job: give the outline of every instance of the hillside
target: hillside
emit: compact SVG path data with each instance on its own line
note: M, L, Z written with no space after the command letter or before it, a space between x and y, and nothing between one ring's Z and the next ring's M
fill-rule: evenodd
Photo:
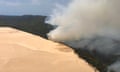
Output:
M22 30L26 32L29 32L34 34L39 35L42 37L45 37L46 39L46 33L47 33L52 29L54 28L50 25L48 24L47 24L44 22L46 17L46 16L33 15L29 15L17 16L8 16L0 15L0 26L3 27L7 27L5 26L10 27L16 28Z
M24 32L11 28L0 28L0 72L94 72L94 69L90 66L82 59L77 57L71 49L71 48L68 47L61 44L55 43L51 41L44 39L38 36L34 35Z

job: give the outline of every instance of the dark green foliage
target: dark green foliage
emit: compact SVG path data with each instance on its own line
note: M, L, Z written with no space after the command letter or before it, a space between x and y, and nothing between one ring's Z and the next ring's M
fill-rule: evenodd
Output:
M0 18L0 26L6 26L16 28L22 30L26 32L29 32L34 34L39 35L45 38L48 38L46 37L46 33L47 33L54 28L50 25L45 23L45 20L46 16L41 16L35 15L37 16L30 15L16 16L5 16L1 15Z
M77 53L80 58L82 58L92 66L94 67L101 72L107 72L106 69L108 65L103 63L98 59L100 58L97 58L91 55L91 53L90 53L87 51L86 51L79 49L74 49L75 53Z

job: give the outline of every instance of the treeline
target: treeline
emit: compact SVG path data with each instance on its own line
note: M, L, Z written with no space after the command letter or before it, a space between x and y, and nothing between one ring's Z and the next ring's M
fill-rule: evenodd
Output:
M26 32L32 33L38 35L39 35L46 38L46 33L47 33L54 28L50 25L45 23L45 20L46 16L33 15L29 15L17 16L8 16L0 15L0 26L3 27L4 26L11 27L22 30Z

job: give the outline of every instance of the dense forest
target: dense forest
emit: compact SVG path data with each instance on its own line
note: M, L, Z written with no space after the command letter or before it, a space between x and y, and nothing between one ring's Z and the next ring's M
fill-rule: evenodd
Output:
M4 27L2 26L7 27L5 26L10 27L11 27L22 30L26 32L27 32L38 35L42 37L46 38L46 33L47 33L52 29L54 28L50 25L45 23L46 16L33 15L29 15L17 16L10 16L0 15L0 27Z

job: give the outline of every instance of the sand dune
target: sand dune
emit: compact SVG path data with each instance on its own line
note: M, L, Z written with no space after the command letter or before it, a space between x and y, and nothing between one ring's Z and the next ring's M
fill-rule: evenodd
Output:
M15 29L9 28L5 27L7 28L0 28L0 72L94 72L94 69L88 65L85 61L77 57L69 47L56 43L55 43L51 41L46 40L38 36L37 36L24 32Z

